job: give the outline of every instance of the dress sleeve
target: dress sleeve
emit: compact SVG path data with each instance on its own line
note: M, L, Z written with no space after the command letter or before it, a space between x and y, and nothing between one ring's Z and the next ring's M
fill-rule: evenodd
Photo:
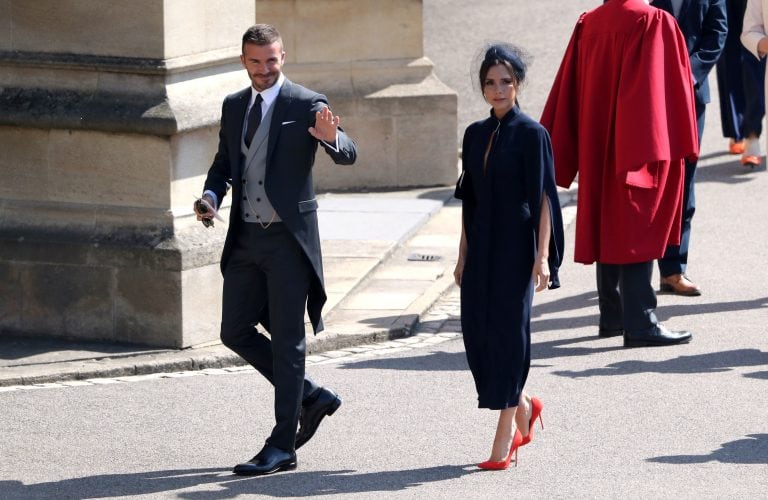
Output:
M469 174L463 169L457 181L454 193L454 197L460 200L465 200L469 194L471 189L471 179Z
M467 145L470 143L469 138L472 132L472 124L465 131L462 143L462 170L456 184L454 195L454 197L465 202L472 201L473 192L471 176L468 167L466 158L468 153Z
M552 146L549 134L543 127L538 127L532 136L528 147L526 175L526 195L532 215L536 248L538 248L539 234L539 221L543 196L544 194L549 205L551 231L549 241L549 254L548 261L550 269L551 289L560 288L559 273L559 268L562 262L564 249L564 231L560 204L555 181L555 173Z

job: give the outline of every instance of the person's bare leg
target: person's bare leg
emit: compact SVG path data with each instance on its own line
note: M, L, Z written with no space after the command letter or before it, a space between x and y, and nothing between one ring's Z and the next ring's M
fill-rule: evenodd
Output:
M516 428L518 429L523 437L527 436L529 432L530 419L532 415L532 408L530 396L523 392L520 397L518 408L518 410L515 415Z
M496 432L489 461L497 462L506 460L510 450L514 429L515 416L517 407L511 407L500 411Z

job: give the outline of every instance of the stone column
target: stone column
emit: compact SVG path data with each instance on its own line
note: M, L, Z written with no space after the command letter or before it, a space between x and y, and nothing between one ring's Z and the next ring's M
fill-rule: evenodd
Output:
M283 35L287 59L284 72L290 79L327 95L333 108L342 117L342 124L359 143L359 161L350 169L335 168L324 155L319 155L315 173L315 182L319 189L347 189L447 185L453 184L457 177L457 95L434 75L432 62L424 56L423 41L422 0L256 0L256 21L275 24Z
M190 215L193 196L198 195L215 148L222 98L245 85L239 60L239 36L255 20L254 0L5 0L0 3L0 153L0 328L0 332L112 340L161 346L182 347L218 338L220 318L221 279L217 264L225 228L220 226L203 235Z
M125 342L180 348L219 338L221 279L218 264L227 224L204 231L191 213L193 197L198 196L216 147L222 98L249 84L239 61L241 35L254 21L275 23L284 35L288 54L287 75L298 83L326 93L349 131L360 143L360 164L351 168L333 168L321 153L315 178L320 189L452 184L456 176L456 95L433 76L431 62L423 57L421 1L323 0L0 0L0 179L0 334L40 335Z

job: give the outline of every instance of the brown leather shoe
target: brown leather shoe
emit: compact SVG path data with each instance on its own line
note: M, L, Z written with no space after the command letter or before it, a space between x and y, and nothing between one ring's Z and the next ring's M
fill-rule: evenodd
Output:
M701 291L697 285L692 282L683 274L676 274L665 277L661 277L660 288L660 293L670 293L685 296L701 296Z

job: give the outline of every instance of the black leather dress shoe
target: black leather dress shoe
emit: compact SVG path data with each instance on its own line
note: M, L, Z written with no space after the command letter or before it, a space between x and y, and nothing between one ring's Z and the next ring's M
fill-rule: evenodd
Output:
M691 341L692 337L691 333L687 331L671 331L662 325L658 324L647 331L641 332L624 332L624 347L662 346L687 343Z
M614 328L604 328L600 327L599 331L598 336L602 338L608 338L613 337L620 336L624 334L624 330L621 328L612 329Z
M235 475L250 476L265 475L287 470L294 470L297 466L297 462L296 453L292 451L286 451L270 445L265 445L260 452L249 461L235 466L233 470Z
M332 415L340 406L342 402L338 395L332 390L325 388L320 388L310 401L308 401L302 406L300 420L300 426L295 443L295 448L298 449L311 439L314 435L322 419L326 416Z

